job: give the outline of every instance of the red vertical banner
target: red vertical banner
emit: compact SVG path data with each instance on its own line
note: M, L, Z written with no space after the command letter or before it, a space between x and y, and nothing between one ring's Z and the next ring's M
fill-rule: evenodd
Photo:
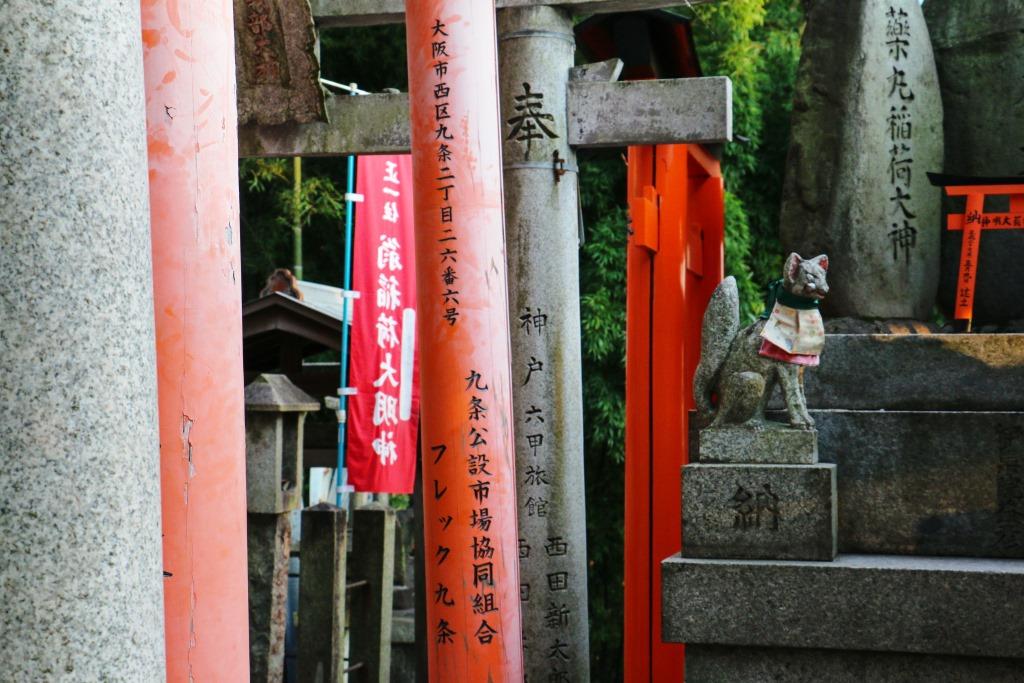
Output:
M421 362L424 519L428 657L431 681L521 681L523 677L508 310L497 77L496 32L493 2L478 0L417 0L406 5Z
M412 493L414 483L419 413L418 358L416 346L416 268L412 192L412 167L410 155L396 156L362 156L357 161L357 192L364 200L356 205L352 288L361 294L353 308L349 385L358 391L348 402L346 461L349 481L358 492Z

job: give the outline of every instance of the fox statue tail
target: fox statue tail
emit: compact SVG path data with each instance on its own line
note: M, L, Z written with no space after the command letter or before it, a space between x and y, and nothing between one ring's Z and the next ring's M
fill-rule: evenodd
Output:
M716 288L710 300L703 319L700 362L695 373L693 386L694 396L699 413L706 419L710 419L714 412L711 396L719 374L728 354L730 348L740 329L738 288L734 277L730 276L724 279Z

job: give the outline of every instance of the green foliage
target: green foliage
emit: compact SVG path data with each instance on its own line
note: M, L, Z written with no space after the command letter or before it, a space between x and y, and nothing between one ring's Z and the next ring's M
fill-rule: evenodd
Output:
M626 194L624 165L617 152L583 160L580 164L580 188L586 237L580 256L581 319L582 329L585 459L592 680L622 680L623 540L625 416L625 319L627 216L623 205Z
M737 142L726 146L723 161L725 184L732 196L726 200L726 273L736 277L740 288L742 311L747 321L760 311L763 285L779 276L782 260L778 231L782 183L788 146L793 84L799 59L799 46L803 17L800 0L734 0L697 6L689 11L694 20L693 29L704 72L709 75L726 75L732 80L734 124Z
M240 162L243 284L243 297L247 300L257 296L268 274L278 267L292 268L293 220L295 208L291 159L245 159ZM304 279L340 286L342 278L344 205L345 163L342 159L304 159L303 164L303 180L298 203L299 219L303 229Z

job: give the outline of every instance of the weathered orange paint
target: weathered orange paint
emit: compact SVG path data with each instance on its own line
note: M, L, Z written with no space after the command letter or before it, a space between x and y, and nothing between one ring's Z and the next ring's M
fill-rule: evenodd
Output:
M663 145L629 148L628 193L633 232L627 250L627 338L625 542L625 679L628 683L683 679L683 646L661 642L661 561L681 549L681 467L688 462L688 411L695 406L690 385L699 360L701 319L712 292L723 277L724 245L723 188L719 162L697 145Z
M406 14L415 210L421 383L428 657L431 682L518 681L523 680L508 313L507 305L501 151L497 86L496 28L493 2L478 0L419 0L407 4ZM493 562L494 586L474 585L474 564ZM489 475L469 475L469 455L484 452L489 456ZM474 612L473 596L493 593L497 612ZM488 530L470 527L472 511L486 508L493 519ZM494 556L474 560L474 540L489 537ZM488 499L478 502L470 486L481 480L490 482ZM487 417L474 421L469 418L473 398L483 400ZM471 449L470 429L476 427L487 443ZM450 265L458 278L449 288L441 272ZM439 136L449 147L451 159L439 160ZM442 222L441 207L452 206L452 223ZM459 311L454 325L444 318L449 307ZM449 203L436 188L451 184ZM484 619L494 633L479 637ZM435 64L444 60L447 73L437 75ZM434 95L438 82L448 89L444 96ZM449 103L445 112L435 110L435 103ZM446 303L444 294L448 289L456 291ZM432 43L444 43L442 55ZM443 258L445 248L458 252Z
M192 1L142 0L156 322L164 547L165 622L168 682L242 682L248 680L248 640L243 383L239 270L237 147L232 4L230 0Z

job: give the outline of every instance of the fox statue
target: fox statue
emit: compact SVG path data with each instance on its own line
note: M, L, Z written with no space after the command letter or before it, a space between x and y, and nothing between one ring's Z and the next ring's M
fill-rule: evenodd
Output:
M824 329L817 305L829 292L826 276L829 261L825 254L807 260L792 252L786 260L782 279L770 285L766 311L758 321L740 330L738 290L733 276L723 280L713 294L703 319L701 357L694 379L694 393L698 410L705 424L712 426L743 425L756 429L766 427L765 411L777 383L781 386L790 426L801 429L813 429L814 422L807 409L803 386L802 367L816 366L824 343ZM717 406L712 403L712 395L717 395Z

